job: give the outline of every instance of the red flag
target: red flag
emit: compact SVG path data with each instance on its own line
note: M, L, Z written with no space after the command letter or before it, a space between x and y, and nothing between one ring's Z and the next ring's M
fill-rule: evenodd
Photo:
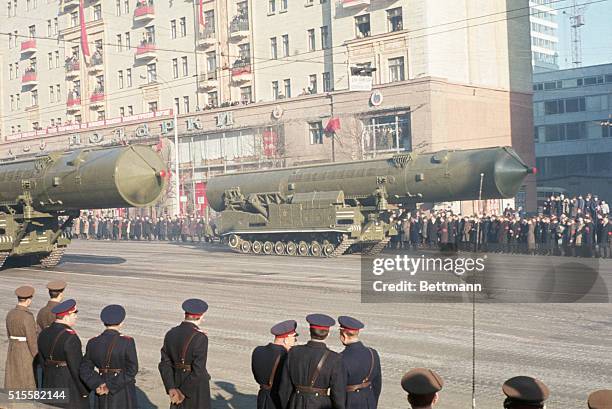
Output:
M340 120L338 117L331 117L326 126L324 131L327 133L334 133L338 130L341 129Z
M205 27L205 21L203 7L203 0L199 0L199 23L204 29Z
M90 56L90 52L88 44L87 34L85 22L84 9L84 0L80 0L79 7L80 28L81 34L81 43L82 51L84 56L88 57Z

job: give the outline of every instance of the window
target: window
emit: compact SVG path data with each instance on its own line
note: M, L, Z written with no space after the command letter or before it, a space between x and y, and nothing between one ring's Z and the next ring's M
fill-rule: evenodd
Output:
M275 100L279 99L279 85L278 81L273 81L272 84L272 99Z
M13 78L13 65L11 64L9 64L9 79L12 80Z
M28 29L29 34L29 38L32 39L36 37L36 30L35 25L30 25Z
M145 36L144 41L145 39L147 43L151 44L155 44L155 27L153 26L147 26L149 27L145 27Z
M276 37L272 37L271 39L270 37L270 55L271 59L277 59L278 57L277 43L277 39Z
M7 10L7 17L11 17L12 13L12 3L10 0L8 1Z
M63 97L62 99L61 87L60 84L56 84L56 101L58 102L62 101Z
M411 150L411 130L410 113L379 116L364 121L364 128L362 144L366 152L391 151Z
M210 77L210 73L216 73L217 66L216 61L216 54L213 50L212 52L207 52L206 55L207 72Z
M185 17L181 17L180 20L180 29L181 37L185 37L187 34L186 23L186 19Z
M59 30L59 26L58 17L55 17L54 20L54 25L53 34L56 35L57 35Z
M174 108L176 111L177 115L180 115L180 100L177 96L175 99L174 97Z
M97 116L97 120L100 121L105 119L105 111L103 110L99 111L98 110Z
M176 39L177 37L177 29L176 20L171 20L171 37L172 39Z
M283 57L288 57L290 52L289 51L289 38L288 34L286 34L282 36L283 55Z
M8 40L9 44L8 47L10 50L13 46L13 34L11 33L9 33Z
M309 85L308 90L310 94L315 94L318 92L317 87L317 75L315 74L313 74L309 76Z
M156 82L157 78L156 67L156 63L151 63L147 65L147 79L148 83Z
M325 49L329 47L329 31L328 26L323 26L320 28L321 40L321 49Z
M189 96L183 96L183 107L184 113L189 113L190 111L190 105Z
M40 129L39 122L35 121L37 122L32 122L32 129L35 130L35 131Z
M130 10L130 3L129 5L130 0L124 0L124 14L129 14Z
M73 11L72 13L71 11L70 17L71 27L77 27L79 24L79 20L78 11Z
M211 107L217 107L218 105L218 95L216 91L214 91L208 93L208 105Z
M125 115L125 109L124 107L120 107L119 110L119 114L122 119Z
M216 30L215 25L215 19L214 10L209 10L204 13L204 24L205 30L211 33L215 33Z
M276 0L269 0L268 3L268 13L271 14L275 13L276 11Z
M59 51L55 51L55 67L58 68L60 67L60 56Z
M12 112L15 108L14 102L15 98L14 100L14 95L10 95L10 108Z
M187 56L184 56L181 58L182 62L182 75L185 77L189 76L188 75L188 61Z
M94 90L94 93L104 93L104 76L102 75L98 75L100 76L96 76L96 86Z
M116 41L117 45L117 51L121 52L122 50L123 52L122 36L123 35L119 34L115 37L117 37Z
M116 0L116 16L121 16L121 0Z
M243 104L247 104L252 102L252 90L251 86L240 87L240 99Z
M96 21L101 20L102 18L102 9L101 4L95 4L93 8L93 20Z
M53 85L52 85L50 86L49 87L49 100L51 103L55 102L55 89Z
M16 109L20 109L20 94L16 94Z
M32 90L31 93L31 106L38 106L38 90Z
M314 29L310 29L307 31L308 41L308 51L314 51L316 48L316 44L315 33Z
M290 79L285 79L284 82L284 94L286 98L290 98L291 96L291 83Z
M53 69L53 54L54 53L50 52L48 54L48 69ZM11 67L12 69L12 66Z
M172 60L172 66L173 78L176 79L179 77L179 73L178 60L179 59L175 58L173 59Z
M239 59L248 64L250 64L250 43L245 43L247 44L241 44L238 46L239 50Z
M370 15L368 14L355 17L356 38L370 37Z
M129 32L125 32L124 35L125 40L125 44L126 50L128 50L129 51L131 47L130 44L130 34Z
M152 101L148 103L148 106L149 112L153 112L157 111L158 107L157 101Z
M288 0L280 0L280 8L281 12L284 11L286 11L288 8Z
M404 68L404 57L395 58L389 59L389 81L391 82L404 81L405 77Z
M388 30L391 32L399 31L403 29L402 7L387 10Z
M132 85L132 72L131 68L127 68L129 69L126 69L126 83L127 87L131 87Z
M320 144L323 144L323 128L322 123L321 121L318 121L314 122L308 122L309 128L310 145Z
M74 119L76 123L80 124L82 121L82 116L79 114L78 114L74 116Z
M129 105L127 108L128 112L128 116L129 116L133 115L134 111L133 110L133 106Z
M49 18L49 20L47 20L47 36L50 37L52 36L52 22Z
M118 87L119 89L123 89L124 87L124 74L123 70L119 70L118 73Z

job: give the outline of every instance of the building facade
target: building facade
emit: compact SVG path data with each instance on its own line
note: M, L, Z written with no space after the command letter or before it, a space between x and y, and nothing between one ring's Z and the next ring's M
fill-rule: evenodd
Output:
M558 59L559 55L558 18L558 12L554 7L559 5L559 1L547 0L529 0L531 30L532 64L535 72L542 72L560 69Z
M525 14L527 0L481 2L476 0L270 0L263 2L225 0L155 3L151 0L62 0L12 0L5 21L7 47L2 47L1 102L2 122L0 156L6 160L36 152L131 140L159 144L173 127L172 112L178 113L181 161L189 176L184 185L204 181L213 173L239 169L357 159L405 151L426 151L511 144L528 163L533 163L529 18ZM353 79L362 70L374 85L359 92L351 92ZM342 122L336 138L325 137L323 129L332 116ZM535 183L528 178L523 199L535 203Z
M538 74L534 74L534 116L537 165L538 171L537 182L540 187L564 188L571 194L595 193L607 201L612 200L612 93L612 64L607 64Z

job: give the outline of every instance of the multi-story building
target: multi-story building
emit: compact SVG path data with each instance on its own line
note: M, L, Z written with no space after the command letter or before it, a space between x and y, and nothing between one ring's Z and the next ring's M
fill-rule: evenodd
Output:
M193 183L204 180L213 173L257 166L270 166L365 158L402 152L512 145L528 163L533 163L532 112L529 19L525 12L529 0L475 2L471 0L269 0L255 8L252 0L216 0L188 3L180 2L154 3L150 0L49 1L39 5L40 0L19 0L11 5L6 31L12 32L3 53L2 77L2 138L0 156L7 159L37 151L129 140L156 142L179 128L181 162ZM373 91L350 92L355 72L372 73ZM333 138L323 130L331 117L339 118L341 126ZM535 183L528 179L525 192L535 205ZM84 56L83 36L86 32L91 55ZM180 116L177 124L172 121L172 109ZM24 32L24 20L33 26Z
M571 194L597 193L608 201L612 199L612 64L608 64L534 74L534 105L536 150L538 174L537 179L538 186L565 189Z
M529 0L530 13L531 33L532 63L535 72L539 72L555 70L559 69L558 58L559 45L558 28L558 11L553 7L560 2L552 0Z

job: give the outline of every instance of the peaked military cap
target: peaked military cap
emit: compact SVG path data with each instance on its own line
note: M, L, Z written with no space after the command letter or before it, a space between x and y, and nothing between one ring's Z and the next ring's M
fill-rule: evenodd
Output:
M410 394L419 395L425 395L435 393L441 390L444 384L442 379L435 371L425 368L415 368L406 373L402 378L401 385L404 390Z
M109 305L103 308L100 315L101 321L106 325L117 325L124 321L126 314L125 308L120 305L112 304L114 305Z
M316 314L311 314L306 317L307 322L309 323L311 328L320 329L329 329L330 327L335 325L335 320L331 317L324 314Z
M271 328L271 333L277 337L282 338L287 337L291 335L296 332L297 324L296 320L287 320L282 322L278 323Z
M612 390L600 390L593 392L589 395L588 400L588 409L612 409Z
M67 285L66 281L60 280L56 280L49 282L47 285L47 289L54 291L61 291L65 289Z
M547 400L550 394L548 387L541 381L535 378L527 376L518 376L507 380L502 386L502 390L505 395L513 401L531 404L540 404L546 400Z
M182 307L185 313L191 315L200 316L204 314L208 309L208 305L204 300L199 299L191 298L193 299L188 299L183 302Z
M76 301L73 299L68 299L59 304L52 308L52 312L57 316L59 317L64 316L77 311L76 305Z
M358 330L356 331L363 329L365 326L362 322L354 318L347 316L341 316L337 318L340 325L342 329L343 328L350 330Z
M22 298L24 299L33 297L35 290L32 286L26 285L22 286L21 286L15 290L15 294L18 298Z

